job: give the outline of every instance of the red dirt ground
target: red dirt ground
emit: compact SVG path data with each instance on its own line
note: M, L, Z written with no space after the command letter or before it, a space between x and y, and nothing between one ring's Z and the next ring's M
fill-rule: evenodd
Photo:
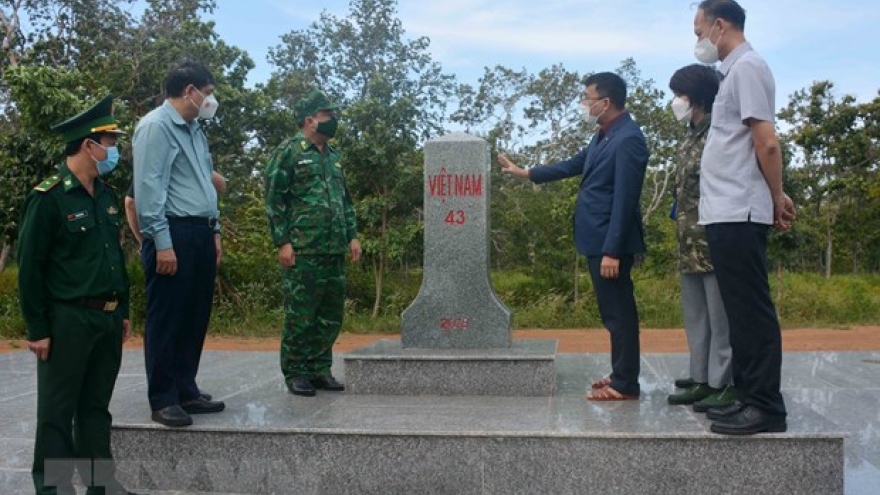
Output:
M880 326L860 326L838 329L818 329L812 328L783 330L783 349L787 352L816 351L867 351L880 350ZM609 352L609 339L605 329L570 329L566 330L516 330L512 333L515 339L555 339L559 341L559 353ZM688 351L684 331L680 329L643 329L641 335L641 350L645 353L683 353ZM205 345L206 350L274 351L279 348L278 339L235 338L209 336ZM366 345L379 339L399 339L398 334L353 334L345 333L340 336L334 348L335 352L345 352ZM26 349L26 343L20 340L0 340L0 353ZM142 340L136 338L124 346L128 349L142 348Z
M812 351L859 351L880 350L880 326L860 326L838 329L783 329L783 349L787 352ZM515 330L512 335L516 339L555 339L559 341L558 351L564 353L609 352L609 341L607 333L604 329L569 329L565 330ZM647 353L679 353L688 352L684 331L680 329L643 329L641 333L641 351ZM205 345L206 350L271 351L279 349L278 339L215 337L209 335ZM357 334L343 333L334 347L335 352L345 352L366 345L379 339L399 339L398 334ZM26 343L20 340L0 340L0 353L26 349ZM142 349L142 339L136 338L124 346L128 349Z

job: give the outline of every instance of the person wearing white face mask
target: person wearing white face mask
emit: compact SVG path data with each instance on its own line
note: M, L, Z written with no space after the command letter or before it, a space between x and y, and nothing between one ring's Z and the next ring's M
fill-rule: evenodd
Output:
M738 400L730 406L708 409L707 416L713 420L711 431L722 434L741 435L787 431L786 407L780 390L782 355L780 326L769 288L766 250L768 230L771 224L781 231L788 230L795 216L794 205L782 188L782 154L775 130L775 83L769 67L746 40L744 34L745 10L735 0L704 0L699 4L693 25L697 41L694 54L702 63L720 60L719 73L722 78L712 111L712 121L701 161L699 217L701 225L705 225L711 258L728 318L734 377Z
M719 85L715 70L703 65L694 64L675 71L668 84L675 96L670 106L677 120L688 126L688 134L679 147L676 155L673 193L675 205L671 216L676 223L679 253L682 307L688 344L690 349L690 374L688 379L676 380L676 386L686 390L667 396L668 403L674 405L693 405L695 411L704 412L709 408L731 405L736 397L732 386L731 351L729 341L729 326L711 260L704 226L699 225L700 163L711 120L711 111Z
M166 101L144 116L135 128L133 143L135 208L142 238L141 259L145 272L147 307L145 337L145 364L148 380L148 397L154 421L167 426L177 427L192 424L191 414L212 413L224 410L225 404L200 391L195 381L212 308L215 277L222 257L217 192L211 181L213 165L206 137L198 122L199 118L213 118L218 107L213 76L202 64L185 62L170 71L165 80Z

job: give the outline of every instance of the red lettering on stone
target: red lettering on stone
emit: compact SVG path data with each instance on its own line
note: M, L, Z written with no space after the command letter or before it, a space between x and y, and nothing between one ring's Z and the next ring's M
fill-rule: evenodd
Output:
M440 198L445 201L446 197L471 197L484 196L482 176L478 174L449 174L444 166L438 174L428 176L429 196Z
M465 330L470 328L469 318L464 318L444 317L439 319L439 326L441 330L451 331L456 330Z

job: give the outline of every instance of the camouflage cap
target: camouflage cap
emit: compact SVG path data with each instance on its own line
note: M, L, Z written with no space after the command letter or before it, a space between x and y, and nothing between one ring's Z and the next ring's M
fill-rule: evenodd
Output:
M112 114L113 96L111 93L86 110L64 121L51 126L51 130L60 133L66 143L97 133L107 133L126 134L119 127Z
M331 103L328 97L324 92L317 90L313 90L296 102L294 108L296 119L299 121L322 110L336 110L340 107Z

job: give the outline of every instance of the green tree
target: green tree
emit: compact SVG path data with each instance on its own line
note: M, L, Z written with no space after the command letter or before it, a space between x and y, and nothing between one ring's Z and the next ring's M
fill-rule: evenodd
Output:
M801 189L796 196L805 207L798 223L804 222L806 232L814 236L821 232L824 238L824 251L822 259L826 276L831 276L837 258L844 266L844 260L848 258L849 271L858 273L859 261L870 247L876 245L876 229L864 230L866 216L872 217L870 206L876 206L871 195L871 184L877 179L877 137L872 125L877 117L873 104L858 104L853 96L848 95L838 98L834 93L834 85L829 81L819 81L793 95L788 106L780 112L780 118L792 126L784 137L794 145L799 169L794 175ZM846 258L834 256L838 252Z
M16 105L3 105L0 141L0 172L10 186L0 191L0 234L7 253L16 232L18 209L25 194L61 156L57 139L47 132L50 124L70 115L77 107L74 103L111 92L117 96L116 116L130 133L135 121L162 101L165 73L176 63L184 59L200 60L215 73L222 110L215 119L204 124L214 155L215 166L239 185L226 200L234 210L236 200L246 201L248 186L254 189L253 171L260 155L246 146L252 141L254 124L268 103L259 93L244 87L247 74L255 65L246 53L223 42L214 30L213 23L201 21L200 15L214 11L214 0L149 0L141 18L133 18L124 7L132 2L96 2L81 0L33 0L25 2L5 2L2 9L4 64L0 91L5 92ZM123 166L108 179L123 191L127 188L131 175L130 148L122 146ZM23 16L27 17L29 30L23 33L19 20Z
M317 21L304 30L290 32L282 36L282 44L270 50L270 60L277 68L266 87L275 90L289 88L289 97L274 96L273 103L291 109L293 101L311 87L320 87L343 107L343 125L335 143L343 152L343 161L358 211L359 230L366 261L372 268L375 284L375 296L372 307L373 316L380 313L384 276L390 264L399 260L417 244L420 237L420 219L421 178L418 145L441 132L446 102L453 94L454 82L430 56L428 38L406 39L401 21L396 18L396 2L392 0L353 0L347 17L342 18L324 12Z

